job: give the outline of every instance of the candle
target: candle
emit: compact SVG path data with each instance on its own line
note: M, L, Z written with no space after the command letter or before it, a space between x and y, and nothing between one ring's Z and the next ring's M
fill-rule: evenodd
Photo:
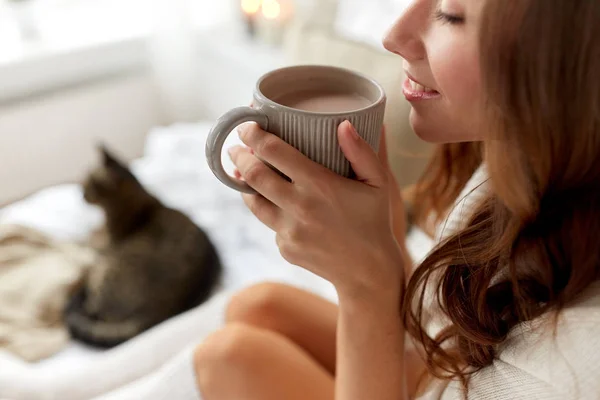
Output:
M241 7L243 12L248 15L252 16L257 14L261 8L262 2L262 0L242 0L241 3Z
M241 8L244 14L245 18L246 26L248 34L253 37L256 31L256 18L258 13L261 9L262 4L262 0L241 0Z
M291 17L293 8L290 0L262 0L261 15L259 21L259 25L258 29L261 37L265 42L277 45L281 43L287 24Z
M281 13L281 6L278 0L263 0L262 7L262 13L265 18L269 20L275 20L280 17Z

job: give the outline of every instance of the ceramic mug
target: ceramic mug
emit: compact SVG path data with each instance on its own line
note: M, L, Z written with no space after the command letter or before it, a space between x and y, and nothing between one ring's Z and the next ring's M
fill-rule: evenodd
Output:
M363 75L343 68L316 65L314 66L296 66L279 69L266 74L257 83L253 98L253 107L240 107L230 111L217 120L210 133L206 145L206 155L209 166L217 178L226 185L241 192L256 193L248 184L227 174L223 166L221 158L222 149L227 137L237 126L247 122L256 122L264 130L276 135L312 160L345 177L352 178L354 174L339 145L337 133L338 127L344 120L349 120L363 139L377 152L380 142L387 96L379 83Z

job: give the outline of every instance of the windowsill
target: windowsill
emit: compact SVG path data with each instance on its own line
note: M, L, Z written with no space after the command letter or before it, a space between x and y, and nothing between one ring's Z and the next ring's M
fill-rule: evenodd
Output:
M173 19L186 14L170 8L166 11L149 7L146 0L108 0L98 1L79 0L81 5L71 10L52 13L43 9L37 10L42 17L38 18L41 39L26 41L18 37L17 25L0 27L0 68L0 104L13 102L99 79L149 68L147 44L153 32L160 29L162 23L173 24ZM211 14L192 10L189 24L201 30L224 22L225 9L214 9ZM11 12L9 8L0 1L0 13Z
M125 38L101 43L91 43L74 48L47 48L40 46L17 59L0 63L0 103L11 102L68 87L109 76L143 68L147 65L147 60L144 37Z

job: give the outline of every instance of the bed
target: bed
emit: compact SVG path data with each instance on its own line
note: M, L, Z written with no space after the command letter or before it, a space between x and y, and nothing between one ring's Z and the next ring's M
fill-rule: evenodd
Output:
M207 167L204 156L204 145L210 126L207 122L194 124L182 124L154 129L148 134L143 157L132 162L132 169L147 188L168 205L184 212L208 232L216 243L226 268L219 291L230 293L258 282L267 280L288 283L305 288L334 301L337 295L331 284L303 269L292 266L282 259L275 245L274 233L257 221L245 207L238 193L220 184ZM102 214L97 209L86 204L83 200L80 186L76 184L66 184L45 189L19 202L0 210L0 224L15 223L35 228L56 238L69 241L83 241L103 220ZM98 351L73 342L67 348L54 356L35 364L26 364L7 353L0 352L0 398L7 395L2 391L2 377L13 385L16 378L22 380L24 386L38 378L50 379L63 371L83 370L94 363L98 356ZM427 252L430 245L424 234L411 234L410 245L414 257L420 258ZM44 397L41 393L37 399L49 399L58 398L56 394L48 393ZM125 383L103 382L107 388ZM233 168L225 156L226 168ZM73 381L73 386L81 386L82 382ZM238 142L237 138L231 138L229 142ZM13 400L26 400L22 397Z

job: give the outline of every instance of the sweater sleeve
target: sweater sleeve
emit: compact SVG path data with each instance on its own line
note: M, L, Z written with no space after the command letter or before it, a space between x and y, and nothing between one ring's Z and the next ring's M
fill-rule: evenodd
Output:
M513 330L500 350L494 363L471 376L467 400L552 399L564 399L591 400L600 398L600 362L597 355L600 344L600 284L594 282L581 300L562 311L555 326L552 316L546 316L527 324L522 324ZM439 389L442 385L434 385L421 399L457 400L466 398L460 383L452 381Z

